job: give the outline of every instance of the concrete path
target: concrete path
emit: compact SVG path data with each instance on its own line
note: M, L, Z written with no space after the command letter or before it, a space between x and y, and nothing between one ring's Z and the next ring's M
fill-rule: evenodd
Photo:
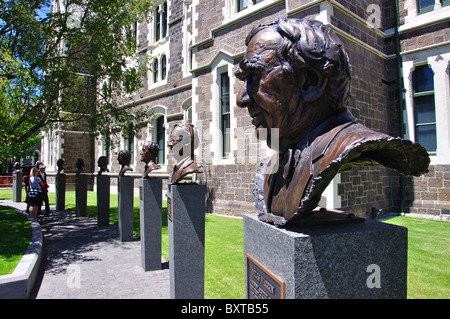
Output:
M96 218L88 217L76 217L75 213L70 211L56 212L52 211L53 215L44 218L41 224L44 240L43 261L31 298L40 299L74 299L121 298L136 299L140 298L151 299L166 299L170 298L168 263L162 259L162 270L145 272L141 265L141 249L139 240L123 243L119 241L118 227L113 225L102 227L97 226ZM24 203L17 203L1 200L0 205L13 207L25 211Z

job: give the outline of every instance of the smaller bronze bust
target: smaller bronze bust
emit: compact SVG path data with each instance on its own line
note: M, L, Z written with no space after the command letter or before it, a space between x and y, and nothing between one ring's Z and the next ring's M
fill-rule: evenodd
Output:
M143 174L143 178L149 178L148 174L154 170L162 168L156 163L156 158L160 149L158 144L154 142L150 141L146 141L143 145L143 147L141 153L140 152L141 157L141 161L145 163L146 164L144 170Z
M171 133L168 145L170 147L177 162L173 167L173 171L170 173L169 180L169 184L176 184L180 182L184 176L193 173L203 173L204 171L203 167L198 165L194 161L194 151L195 133L193 125L185 122L175 125ZM183 151L187 149L187 152Z
M131 161L131 153L127 150L121 150L118 155L118 161L121 166L121 169L119 173L119 176L124 176L127 171L133 171L133 169L129 166Z
M102 175L103 172L109 172L109 170L107 166L108 164L108 160L106 156L100 156L98 159L97 163L99 168L98 175Z
M61 174L64 169L64 160L62 159L58 159L56 164L58 168L57 173L57 174Z
M14 167L14 173L19 173L20 171L20 169L21 167L19 162L15 162Z
M76 162L76 166L77 170L76 171L76 175L80 175L84 169L84 160L80 158L78 158Z

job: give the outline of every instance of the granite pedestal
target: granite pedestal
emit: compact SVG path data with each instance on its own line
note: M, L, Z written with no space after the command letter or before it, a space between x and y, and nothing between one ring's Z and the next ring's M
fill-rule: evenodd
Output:
M205 215L206 211L205 202L205 193L206 189L205 185L191 184L170 185L168 192L167 206L169 245L170 297L173 299L204 299L204 254L205 232Z
M76 183L76 216L79 217L86 217L87 215L87 184L88 176L86 175L80 174L75 177Z
M118 204L119 226L119 237L120 241L125 242L133 240L133 214L134 216L133 207L134 179L129 176L119 176L118 181Z
M98 226L109 226L110 220L110 176L101 175L97 175L97 222Z
M66 179L66 175L62 173L60 173L55 175L55 188L56 192L55 197L55 202L56 200L55 207L56 211L60 211L65 210L65 199Z
M141 262L142 266L145 271L157 270L161 270L161 247L162 225L162 179L158 178L156 179L144 178L140 180L139 192L140 198L140 229L141 251Z
M244 251L246 258L246 296L250 299L256 298L321 299L380 298L385 299L406 298L407 276L407 228L396 226L372 220L366 220L362 223L342 224L336 225L291 227L286 230L258 220L257 214L244 215Z
M23 178L23 174L20 172L16 172L18 173L13 173L13 202L21 202L22 200L22 190Z

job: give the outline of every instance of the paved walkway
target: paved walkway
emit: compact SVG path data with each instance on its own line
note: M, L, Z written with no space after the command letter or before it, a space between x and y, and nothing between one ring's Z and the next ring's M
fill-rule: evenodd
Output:
M168 263L162 259L162 270L145 272L141 266L141 248L139 240L123 243L119 241L118 227L113 225L102 227L97 226L96 218L88 217L76 217L75 213L70 211L56 212L52 211L53 215L44 218L41 224L44 240L43 259L40 272L30 298L41 299L71 299L82 298L87 299L108 298L125 298L166 299L170 297ZM14 207L21 210L25 210L24 203L14 203L10 201L0 201L1 205Z

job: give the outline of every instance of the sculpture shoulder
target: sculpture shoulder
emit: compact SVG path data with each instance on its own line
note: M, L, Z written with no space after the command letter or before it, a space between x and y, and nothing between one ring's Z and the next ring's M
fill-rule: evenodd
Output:
M178 182L185 176L189 174L196 173L203 173L204 171L203 166L199 166L191 159L188 158L174 165L173 171L171 174L170 183L174 184Z
M379 132L370 129L359 123L355 123L344 128L332 138L325 152L328 164L333 164L340 165L339 171L343 171L355 166L381 165L395 170L402 174L407 175L419 176L428 171L428 166L430 161L428 153L421 145L399 137L395 137Z

